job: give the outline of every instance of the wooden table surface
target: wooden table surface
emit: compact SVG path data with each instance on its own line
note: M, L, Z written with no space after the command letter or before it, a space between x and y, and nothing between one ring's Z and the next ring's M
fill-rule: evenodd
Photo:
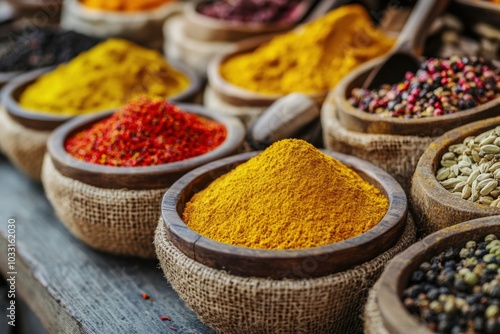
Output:
M183 303L164 277L157 261L118 257L92 250L71 236L58 220L45 196L41 185L30 181L0 155L0 261L0 268L5 279L7 271L7 222L11 218L16 220L16 298L22 298L38 317L46 329L52 333L212 333ZM154 299L149 301L142 298L144 292ZM172 321L160 321L162 315L170 317Z

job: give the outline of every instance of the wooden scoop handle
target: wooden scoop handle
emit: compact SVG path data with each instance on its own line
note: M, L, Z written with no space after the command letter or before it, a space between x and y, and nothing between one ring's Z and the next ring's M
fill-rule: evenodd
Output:
M449 0L420 0L415 5L406 24L401 32L393 49L393 53L397 51L412 54L421 55L427 31L429 30L432 23L442 12L448 5Z

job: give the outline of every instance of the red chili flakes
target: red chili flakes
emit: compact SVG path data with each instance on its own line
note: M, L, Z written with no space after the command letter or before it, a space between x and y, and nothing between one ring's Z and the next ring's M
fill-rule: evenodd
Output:
M171 321L171 318L167 316L162 316L164 315L160 316L160 320L165 321Z
M91 163L112 166L130 167L158 165L188 159L209 152L224 142L228 133L224 125L183 111L178 107L163 100L142 98L125 106L109 117L77 133L66 140L65 147L66 151L77 159Z
M177 329L173 327L168 327L169 329L173 331L177 331Z
M143 295L141 295L143 299L151 301L153 300L148 294L144 293L141 294Z

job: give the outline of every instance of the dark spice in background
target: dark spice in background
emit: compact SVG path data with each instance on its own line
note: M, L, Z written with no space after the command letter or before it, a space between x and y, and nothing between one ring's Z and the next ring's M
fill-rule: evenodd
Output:
M196 9L202 14L214 18L232 22L265 23L269 23L283 21L293 21L297 16L296 10L301 1L299 0L216 0L200 4Z
M418 269L412 273L409 286L403 291L403 302L407 309L421 321L426 323L427 327L433 332L454 334L465 333L500 333L500 242L495 235L489 235L481 240L467 242L462 248L450 248L436 256L429 261L422 263Z
M0 38L0 72L8 72L27 71L43 67L55 65L67 62L82 52L87 50L101 41L99 39L71 31L65 31L53 28L32 28L34 29L15 30Z

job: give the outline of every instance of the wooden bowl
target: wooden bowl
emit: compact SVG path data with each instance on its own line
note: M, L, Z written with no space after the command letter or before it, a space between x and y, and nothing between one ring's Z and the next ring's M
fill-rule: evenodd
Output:
M2 102L10 116L25 127L43 131L49 131L64 123L75 116L71 115L56 115L48 113L29 110L23 107L18 103L20 95L26 88L44 74L53 70L58 66L51 66L21 74L15 79L6 84L2 91ZM180 102L192 100L201 88L201 81L194 71L182 64L169 61L170 64L189 78L190 84L184 91L170 97L169 100L175 102Z
M275 101L285 95L277 94L264 94L244 89L230 83L223 78L220 73L220 67L223 62L229 58L238 54L250 52L254 50L262 44L269 41L274 35L266 35L238 43L235 47L233 51L217 55L208 65L208 80L211 87L216 94L224 101L232 105L239 106L262 107L266 107L270 105ZM321 93L311 94L305 94L319 103L324 100L328 92L326 91Z
M403 304L401 300L404 290L407 286L411 275L423 262L431 260L432 258L450 247L462 247L468 240L478 240L489 234L500 234L500 216L495 216L472 220L461 224L441 230L412 245L405 251L399 254L389 263L378 282L379 286L377 297L377 302L383 321L385 329L391 334L401 334L412 333L429 334L433 333L409 313Z
M335 94L338 105L338 115L340 123L349 130L365 133L376 134L390 134L399 135L430 136L434 137L442 134L459 126L479 120L497 116L500 112L500 97L474 108L447 115L416 119L385 118L372 114L367 113L351 106L348 100L351 94L352 89L361 86L371 69L384 60L384 57L380 57L364 64L352 72L341 81L335 90Z
M166 188L188 171L212 161L235 153L241 145L245 135L245 131L240 121L235 118L219 115L207 110L200 106L187 104L178 104L182 110L216 121L224 125L227 131L227 137L223 143L213 150L204 154L184 160L166 164L142 167L115 167L90 163L79 160L70 155L64 148L64 143L69 136L111 115L113 111L105 112L93 115L77 117L61 126L54 131L48 141L47 148L56 169L63 175L100 188L113 189L157 189Z
M468 201L454 195L443 187L436 178L436 172L443 154L447 152L450 145L461 143L467 137L473 135L478 135L500 125L500 117L496 117L462 126L454 130L448 132L431 143L424 152L419 161L412 179L411 198L412 207L416 222L420 224L424 234L432 233L440 229L460 223L472 219L495 215L500 215L500 208L492 207Z
M193 39L203 41L215 41L234 42L262 35L287 31L293 28L305 15L313 4L313 0L304 0L298 4L297 16L288 21L284 21L271 23L238 23L226 21L214 18L201 14L198 10L199 6L210 1L196 2L189 2L185 4L183 14L189 29L186 29L187 36Z
M405 194L400 185L384 171L367 162L351 156L325 151L329 155L354 169L362 178L377 187L389 200L389 210L378 224L368 231L358 236L338 243L306 249L294 250L267 250L242 247L226 244L204 237L192 230L182 221L181 217L186 204L196 192L203 189L214 180L255 156L258 152L245 153L210 163L187 174L176 182L165 194L162 205L162 215L166 224L170 241L187 256L209 267L227 271L234 275L278 278L304 278L303 265L307 260L322 258L322 264L307 277L319 277L348 269L372 259L393 246L399 238L405 226L407 211L407 202Z
M493 3L488 1L470 0L454 0L452 7L467 23L485 23L490 24L497 27L500 25L500 4Z

